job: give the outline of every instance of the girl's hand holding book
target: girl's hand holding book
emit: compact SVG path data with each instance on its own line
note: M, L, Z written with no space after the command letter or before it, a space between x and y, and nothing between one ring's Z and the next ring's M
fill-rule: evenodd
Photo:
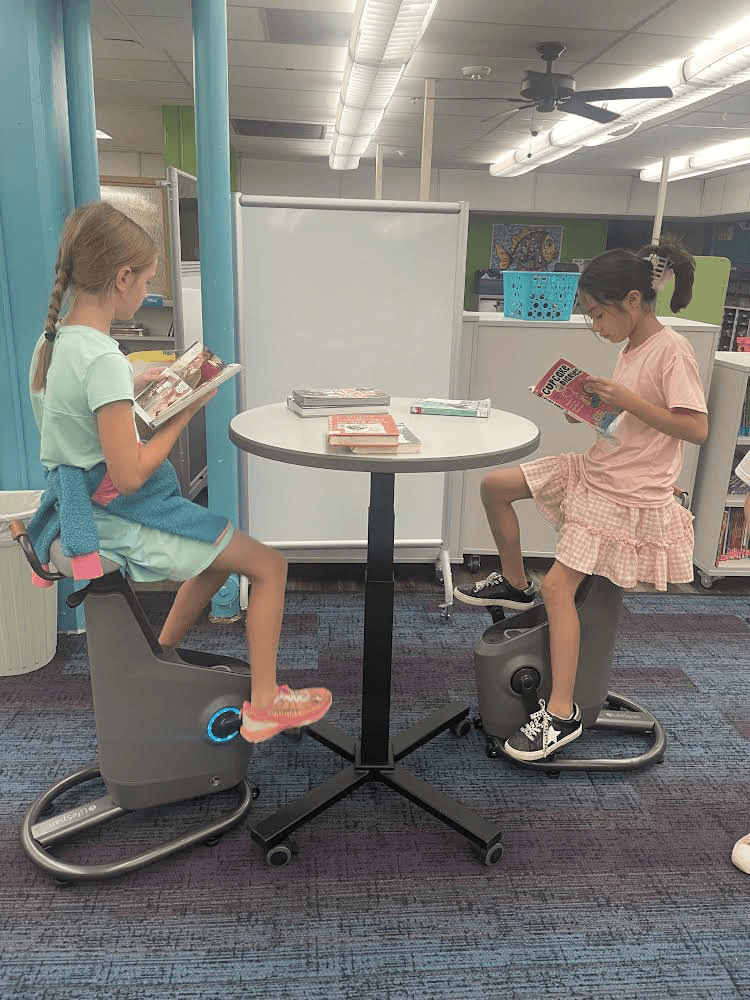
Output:
M600 402L611 408L629 411L633 404L635 397L633 393L622 384L607 378L591 376L584 384L585 391L598 397Z
M163 365L161 366L153 366L147 369L134 378L134 391L137 396L148 384L157 380L161 375L167 366Z

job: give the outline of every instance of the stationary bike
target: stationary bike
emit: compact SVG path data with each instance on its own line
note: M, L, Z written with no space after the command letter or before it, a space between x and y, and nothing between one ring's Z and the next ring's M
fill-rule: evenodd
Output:
M131 872L198 843L212 843L245 817L259 792L246 778L253 747L239 736L241 705L249 689L249 665L238 658L181 648L174 653L162 650L130 585L116 564L102 559L104 574L67 598L70 607L86 602L87 641L98 746L98 762L59 780L32 803L22 821L22 846L31 860L62 883L107 878ZM56 858L51 850L62 841L123 814L216 793L234 788L240 797L236 807L224 815L146 851L104 864L76 864ZM43 568L21 521L13 521L10 529L37 575L50 582L72 576L71 560L62 554L59 539L52 543L50 558L57 572ZM49 807L68 790L100 776L108 794L49 816Z
M623 591L604 577L588 576L579 585L575 599L580 621L580 648L574 699L581 709L583 728L649 736L650 746L640 754L624 757L586 758L559 757L554 753L540 761L512 761L557 777L562 770L608 771L637 769L659 762L664 758L666 743L664 729L651 713L634 701L608 690L609 675L615 647L618 616L622 605ZM504 741L519 729L538 708L539 698L548 699L551 688L548 623L544 605L536 606L506 619L503 608L488 608L494 622L474 645L474 666L480 715L475 723L487 735L486 753L491 759L503 755Z

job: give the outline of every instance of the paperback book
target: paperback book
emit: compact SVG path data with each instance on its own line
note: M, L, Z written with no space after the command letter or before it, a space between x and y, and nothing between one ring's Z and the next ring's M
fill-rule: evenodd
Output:
M242 370L242 364L226 364L214 353L199 343L195 343L176 360L162 371L158 378L148 384L135 398L134 407L137 416L151 429L156 429L187 407L205 396L221 384Z
M292 399L299 407L328 407L336 405L343 407L356 407L387 406L390 402L390 395L381 389L373 388L349 388L334 387L330 388L308 388L292 389L291 394Z
M324 405L318 406L300 406L291 395L287 397L287 404L288 408L301 417L321 417L341 413L342 409L341 403L329 406ZM351 408L352 412L356 413L365 409L369 413L387 413L389 409L389 404L379 406L369 405L365 407L357 405Z
M328 417L328 444L334 446L350 446L365 447L372 446L397 448L399 433L398 427L390 414L366 414L336 414Z
M350 446L351 451L355 454L363 455L382 454L405 454L416 453L421 450L421 439L404 423L397 423L398 433L397 443L395 448L391 445L385 447L381 447L374 445L367 447L362 447L358 445Z
M449 399L435 398L420 398L414 400L410 407L410 412L417 414L429 414L463 416L488 418L491 407L491 402L490 398L479 400Z
M541 398L553 404L580 421L587 423L599 434L608 439L613 440L622 409L606 406L596 394L584 390L584 384L592 376L565 359L559 359L535 386L530 387L531 391Z

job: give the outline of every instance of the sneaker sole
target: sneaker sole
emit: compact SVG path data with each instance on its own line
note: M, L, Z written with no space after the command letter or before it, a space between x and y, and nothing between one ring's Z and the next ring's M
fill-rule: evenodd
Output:
M322 711L311 716L306 716L301 720L291 721L287 723L269 723L264 729L248 730L243 724L239 731L240 736L247 742L252 744L264 742L285 731L292 729L301 729L320 721L329 711L332 704L328 704Z
M456 588L453 595L457 600L470 605L485 607L504 607L513 610L521 611L526 610L534 606L534 598L523 602L506 599L496 599L476 598L462 593Z
M505 753L514 759L524 761L532 761L544 759L577 738L582 734L582 725L576 730L559 741L552 747L546 750L534 751L521 751L509 746L507 740L503 748Z

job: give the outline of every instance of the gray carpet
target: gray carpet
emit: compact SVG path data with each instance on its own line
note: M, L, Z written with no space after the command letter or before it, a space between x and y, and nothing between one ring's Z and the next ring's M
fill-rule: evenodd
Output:
M564 774L557 780L486 757L480 731L458 740L448 732L406 760L408 767L502 825L505 854L499 866L483 867L463 838L376 782L368 785L294 833L297 855L287 868L271 869L243 826L226 834L215 847L202 846L114 882L59 887L27 860L17 830L26 805L53 780L96 757L84 639L62 636L54 662L34 674L0 680L0 991L1 1000L75 1000L170 997L174 1000L303 1000L489 1000L614 1000L750 996L750 878L730 865L731 846L750 829L750 601L744 597L627 595L610 686L647 706L665 725L669 742L664 763L648 770L617 774ZM450 699L475 703L471 647L490 619L463 607L448 625L439 617L436 588L397 592L394 642L393 733ZM335 691L331 718L354 733L358 725L363 601L358 593L290 593L278 675L293 685L323 682ZM280 738L257 749L249 777L263 789L252 815L263 816L339 769L339 760L309 738L296 743ZM212 814L233 800L228 795L122 818L62 852L82 860L111 858ZM191 634L188 644L244 656L242 626L214 627L204 621ZM588 733L575 745L589 754L605 750L614 738ZM154 624L167 612L165 595L141 595Z

